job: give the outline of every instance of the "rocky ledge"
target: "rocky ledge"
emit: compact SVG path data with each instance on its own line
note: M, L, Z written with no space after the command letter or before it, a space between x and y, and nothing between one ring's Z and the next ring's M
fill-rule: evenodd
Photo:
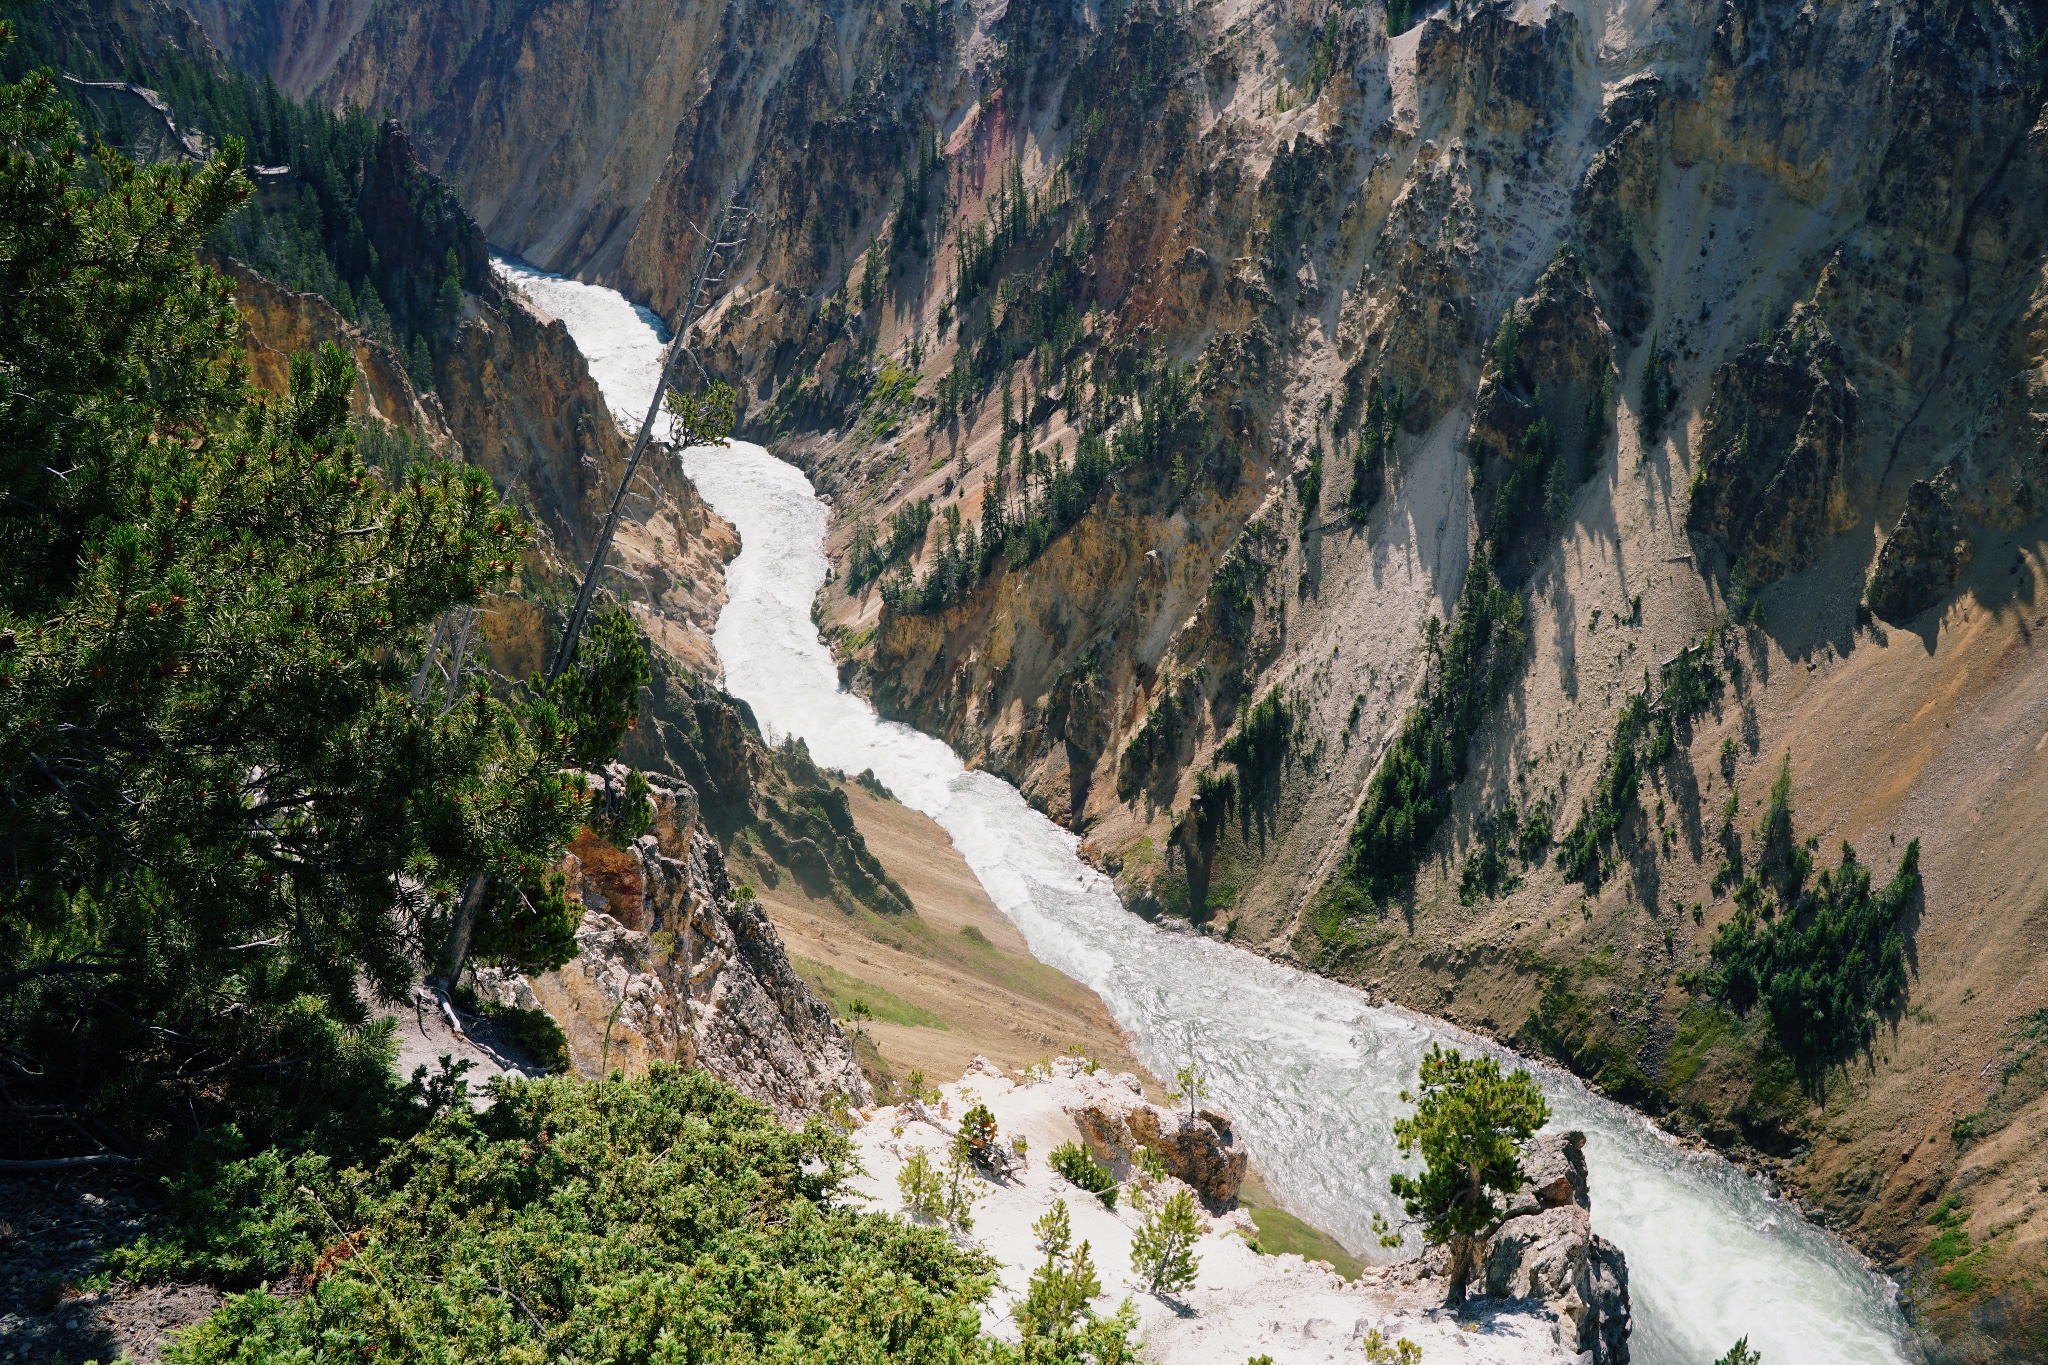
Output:
M1105 1316L1127 1298L1138 1312L1142 1358L1186 1365L1236 1365L1261 1355L1290 1362L1363 1362L1369 1332L1391 1345L1404 1337L1421 1347L1424 1360L1455 1359L1474 1365L1623 1365L1628 1359L1629 1306L1625 1263L1619 1251L1591 1233L1582 1135L1570 1133L1540 1138L1524 1161L1527 1184L1490 1244L1464 1313L1445 1311L1444 1257L1434 1252L1343 1278L1328 1263L1260 1252L1251 1217L1233 1204L1247 1161L1228 1116L1216 1110L1165 1110L1146 1102L1136 1077L1105 1073L1078 1059L1059 1057L1014 1078L980 1059L959 1082L941 1088L937 1099L863 1111L853 1137L863 1172L854 1187L877 1208L903 1209L896 1176L918 1151L943 1164L967 1109L979 1103L994 1113L1001 1150L1021 1153L1005 1172L970 1174L971 1225L953 1233L997 1260L999 1284L983 1314L988 1331L1017 1340L1013 1311L1043 1259L1031 1226L1059 1199L1068 1206L1074 1242L1088 1241L1103 1291L1091 1306ZM1193 1287L1171 1296L1146 1292L1131 1270L1132 1237L1150 1211L1183 1187L1200 1197L1209 1212L1194 1250L1200 1262ZM1120 1180L1113 1207L1051 1169L1049 1154L1068 1142L1081 1142ZM1141 1145L1159 1153L1167 1174L1149 1174L1134 1152Z
M796 974L771 923L757 901L732 899L720 847L702 823L695 791L678 778L651 777L654 829L622 850L585 831L562 861L569 897L583 907L577 958L535 978L486 969L476 973L478 993L506 1005L545 1010L564 1028L574 1069L587 1076L618 1068L637 1073L656 1060L698 1065L794 1122L838 1094L859 1105L871 1097L851 1048L828 1008ZM614 764L613 783L624 784L625 768Z

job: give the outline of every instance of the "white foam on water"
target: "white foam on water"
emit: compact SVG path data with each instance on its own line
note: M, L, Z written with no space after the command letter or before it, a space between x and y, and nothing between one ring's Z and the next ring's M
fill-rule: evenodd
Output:
M997 905L1020 927L1036 957L1097 990L1148 1065L1164 1076L1191 1059L1200 1063L1275 1192L1290 1209L1360 1251L1374 1251L1373 1214L1396 1215L1386 1176L1399 1165L1389 1129L1424 1048L1433 1040L1510 1055L1441 1022L1369 1003L1357 991L1200 936L1156 927L1123 910L1107 880L1080 860L1077 839L1029 807L1010 784L965 768L949 747L904 725L881 721L863 699L839 689L836 668L809 615L827 566L822 547L828 510L801 472L748 443L685 451L683 465L709 504L739 528L744 550L728 569L728 602L714 632L730 691L750 703L771 741L801 735L817 763L855 773L870 768L901 799L944 827ZM1706 1365L1745 1334L1769 1365L1893 1365L1912 1356L1893 1288L1856 1254L1722 1158L1682 1150L1639 1115L1590 1093L1568 1074L1537 1067L1557 1125L1587 1132L1595 1228L1627 1253L1635 1318L1632 1357L1646 1365ZM623 303L603 307L579 284L558 311L586 352L617 358L592 366L615 406L652 397L653 369L610 377L660 348L645 320Z
M669 330L652 310L629 302L618 292L549 273L512 259L494 256L491 264L544 312L563 320L624 432L630 437L636 435L653 399Z

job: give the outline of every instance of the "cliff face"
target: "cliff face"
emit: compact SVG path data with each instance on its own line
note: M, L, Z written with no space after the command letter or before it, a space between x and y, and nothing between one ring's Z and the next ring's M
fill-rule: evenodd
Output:
M635 1075L657 1060L698 1065L773 1107L786 1121L798 1121L836 1095L861 1105L871 1098L849 1042L828 1009L797 976L757 900L733 898L719 844L702 822L696 792L680 781L657 781L653 785L654 830L623 851L586 832L563 859L568 896L583 907L576 959L533 980L487 968L478 973L479 992L506 1005L544 1009L564 1027L574 1069L590 1077L618 1068Z
M1908 1278L1914 1303L1964 1358L1995 1359L2040 1313L2026 1273L2048 1233L2033 1187L2048 1177L2033 1013L2048 1006L2048 816L2031 794L2047 783L2048 669L2036 644L2048 581L2048 224L2039 9L1835 4L1459 5L1394 36L1380 5L783 4L706 7L543 0L489 20L453 3L380 10L314 84L405 112L498 242L670 308L688 263L686 224L736 194L759 213L747 253L705 331L707 363L745 386L749 426L808 467L839 508L826 619L853 681L1068 820L1141 909L1184 913L1240 940L1552 1054L1682 1129L1774 1162L1820 1213ZM1882 885L1918 839L1918 886L1885 911L1906 952L1906 992L1855 1007L1844 1050L1804 1061L1769 1004L1715 990L1716 939L1789 900L1760 804L1789 753L1789 839L1837 889L1867 867ZM1419 774L1381 826L1413 842L1399 892L1360 898L1354 822L1380 772ZM1510 597L1473 688L1452 629L1474 563ZM1668 669L1714 628L1711 690L1680 704Z
M277 392L287 389L292 355L334 342L354 357L358 381L350 400L354 416L411 432L435 449L446 450L451 438L443 409L434 394L420 395L414 388L396 351L350 324L322 296L291 291L235 260L213 256L208 262L230 280L244 321L242 344L249 363L252 383Z

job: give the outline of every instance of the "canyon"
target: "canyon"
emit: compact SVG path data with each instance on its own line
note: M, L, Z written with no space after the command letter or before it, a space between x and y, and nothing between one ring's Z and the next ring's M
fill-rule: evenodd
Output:
M554 548L532 577L559 584L618 465L619 441L580 373L545 320L486 283L481 243L675 314L700 226L729 198L754 210L747 248L697 335L704 366L743 394L742 430L801 466L834 508L821 621L848 684L1022 791L1112 877L1125 904L1557 1060L1676 1131L1765 1170L1897 1277L1933 1351L1968 1360L2028 1359L2039 1348L2048 1156L2043 822L2048 455L2048 148L2037 6L1465 3L1442 9L1318 2L799 4L554 0L495 6L210 0L192 11L224 53L296 94L388 112L477 223L465 268L477 312L438 374L440 426L373 381L365 401L461 448L531 500ZM706 642L733 541L678 474L622 543L637 618L664 651L651 744L714 815L810 838L803 770L748 738ZM1730 927L1774 899L1765 864L1775 839L1830 875L1897 885L1905 980L1846 1046L1809 1065L1767 1008L1711 989ZM541 616L507 601L496 663L516 678L541 656ZM880 886L849 839L819 856L845 894Z

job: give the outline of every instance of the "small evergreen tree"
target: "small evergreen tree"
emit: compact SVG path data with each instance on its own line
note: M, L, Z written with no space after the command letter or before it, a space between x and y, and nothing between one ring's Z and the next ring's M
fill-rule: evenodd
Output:
M1194 1286L1199 1262L1192 1249L1202 1230L1191 1193L1184 1189L1176 1191L1140 1225L1132 1240L1131 1255L1132 1272L1154 1293L1170 1293Z
M1176 1069L1173 1088L1168 1092L1169 1103L1178 1103L1185 1100L1192 1115L1200 1101L1207 1097L1208 1087L1207 1074L1198 1063L1191 1062Z
M1761 1365L1761 1355L1750 1348L1746 1336L1737 1341L1724 1356L1715 1361L1715 1365Z
M1362 1343L1366 1361L1371 1365L1420 1365L1422 1354L1420 1347L1408 1338L1402 1337L1391 1343L1387 1342L1380 1330L1375 1328L1368 1332Z
M1401 1101L1416 1104L1416 1113L1393 1124L1398 1149L1404 1157L1419 1153L1426 1166L1419 1178L1395 1172L1389 1183L1410 1218L1420 1223L1427 1241L1451 1247L1448 1306L1462 1306L1480 1240L1498 1226L1503 1212L1494 1195L1512 1195L1523 1181L1519 1158L1524 1145L1549 1119L1549 1107L1529 1073L1521 1069L1504 1076L1492 1057L1463 1058L1457 1050L1432 1045L1421 1061L1417 1095L1403 1090ZM1382 1234L1385 1245L1399 1246L1398 1235Z
M996 1121L991 1111L984 1104L975 1104L963 1115L958 1134L958 1148L962 1156L983 1167L991 1167L995 1164L998 1134Z
M1103 1292L1092 1262L1089 1242L1083 1241L1078 1248L1072 1248L1069 1212L1064 1200L1056 1200L1051 1209L1032 1226L1035 1240L1047 1259L1031 1278L1025 1297L1014 1311L1024 1337L1063 1337L1071 1333L1082 1319L1092 1316L1088 1304Z

